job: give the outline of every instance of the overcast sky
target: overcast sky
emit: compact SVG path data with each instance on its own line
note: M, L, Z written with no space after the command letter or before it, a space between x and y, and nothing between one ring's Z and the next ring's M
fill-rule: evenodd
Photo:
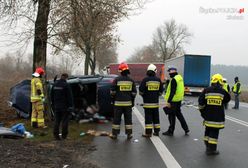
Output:
M248 0L156 0L146 5L146 6L142 13L136 16L132 16L119 24L119 34L122 40L122 41L118 49L119 61L124 61L134 52L135 48L141 47L152 43L152 36L156 28L172 18L178 23L185 24L194 35L191 41L191 44L185 46L186 53L193 54L207 54L212 56L212 64L243 65L248 65ZM241 9L239 14L237 10Z
M179 24L184 24L188 27L190 32L194 34L190 44L185 46L186 53L191 54L206 54L212 56L212 64L240 65L244 65L248 66L248 0L153 0L153 2L147 4L144 10L138 15L131 16L119 23L119 29L118 33L121 37L122 41L118 48L119 62L126 60L135 50L135 49L152 43L152 36L158 26L162 25L164 22L173 18ZM0 51L0 56L7 52L13 50L2 46L5 46L1 38ZM32 42L28 49L32 54ZM237 10L233 14L234 9L241 10L240 14Z

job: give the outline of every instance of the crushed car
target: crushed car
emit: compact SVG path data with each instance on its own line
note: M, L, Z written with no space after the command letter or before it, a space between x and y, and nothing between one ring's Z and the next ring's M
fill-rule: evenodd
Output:
M73 97L74 107L74 111L71 116L73 120L74 119L78 121L81 119L87 119L96 117L100 116L98 115L98 111L100 115L112 116L113 106L110 101L110 95L109 91L111 82L113 77L96 75L97 76L93 76L89 75L90 76L74 76L70 77L67 81L71 88L72 93ZM16 112L18 117L29 118L31 114L30 92L30 88L31 80L24 80L14 86L10 90L10 96L9 105L14 108ZM48 97L48 102L52 102L50 101L51 95L51 89L53 85L54 80L47 81L48 94L47 99ZM50 110L48 115L53 119L54 113L53 114L52 104L48 104ZM107 87L104 86L107 85Z

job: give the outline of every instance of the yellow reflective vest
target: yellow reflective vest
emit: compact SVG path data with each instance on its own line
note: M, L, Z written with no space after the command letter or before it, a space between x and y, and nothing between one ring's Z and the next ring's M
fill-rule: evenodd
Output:
M241 86L240 82L239 82L236 83L234 84L233 88L233 92L236 93L240 94L241 92ZM240 85L240 87L238 91L237 90L237 84L239 83Z
M223 88L227 93L228 91L228 84L226 83L224 83Z
M33 77L31 81L31 102L34 102L41 101L44 96L43 87L41 79L37 77ZM39 90L38 92L39 89L41 94L38 94Z
M177 85L176 92L172 99L172 102L178 102L183 100L184 94L184 84L182 76L178 74L178 76L177 74L174 78L176 81ZM168 85L165 97L165 98L166 103L169 98L171 90L171 81L170 79L169 85Z

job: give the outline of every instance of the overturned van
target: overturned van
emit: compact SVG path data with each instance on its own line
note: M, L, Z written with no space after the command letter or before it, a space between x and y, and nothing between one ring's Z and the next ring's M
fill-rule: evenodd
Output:
M78 119L90 117L93 114L98 111L97 92L97 83L103 78L100 76L76 76L74 77L70 77L67 81L71 88L72 94L73 96L74 108L75 109L71 116L75 119ZM16 85L10 89L10 100L9 104L16 110L17 114L17 116L25 118L29 118L31 114L30 91L30 80L24 80ZM49 102L48 106L50 110L46 110L49 111L48 115L53 119L54 113L52 108L52 104L50 103L51 93L51 89L54 83L54 80L47 82L48 92L48 101L46 102Z

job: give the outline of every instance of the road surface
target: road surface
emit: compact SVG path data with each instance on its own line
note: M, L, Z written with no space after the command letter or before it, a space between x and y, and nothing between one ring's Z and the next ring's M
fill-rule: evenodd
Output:
M133 112L133 119L134 139L127 141L124 132L124 127L122 127L122 132L117 141L106 137L96 137L93 143L97 149L90 157L94 159L98 165L107 168L164 168L162 167L175 168L179 167L188 168L218 168L248 168L248 104L241 103L239 111L231 109L233 102L229 103L229 108L226 112L226 122L225 129L221 130L220 132L218 148L220 152L220 155L214 156L207 156L205 153L205 147L203 141L204 128L202 125L202 119L198 110L192 106L183 106L182 108L183 114L189 126L190 130L189 136L186 136L177 119L175 132L173 137L170 137L160 134L160 137L145 138L141 137L144 130L144 123L143 119L144 115L143 108L139 106L135 106ZM168 121L167 117L160 108L160 113L161 133L167 130L168 126ZM107 124L102 124L98 126L99 130L111 131L111 123ZM189 101L197 105L197 97L185 97L185 100ZM136 97L136 103L141 103L142 101L141 97ZM160 102L162 108L164 101L161 97Z

